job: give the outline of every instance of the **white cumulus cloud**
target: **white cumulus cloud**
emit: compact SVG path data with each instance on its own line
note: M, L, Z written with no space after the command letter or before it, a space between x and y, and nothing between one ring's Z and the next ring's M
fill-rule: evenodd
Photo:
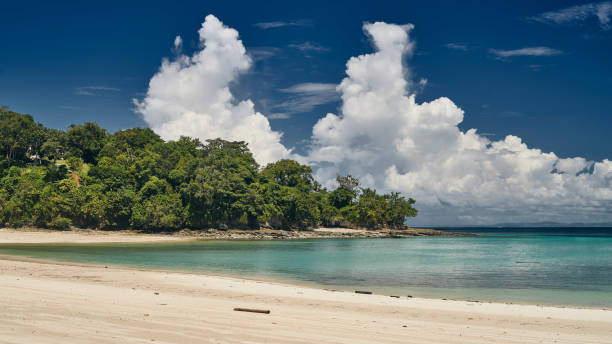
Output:
M258 162L264 164L289 156L291 152L281 144L281 133L272 130L267 118L254 110L254 103L250 100L235 102L228 85L240 74L248 70L252 62L235 30L226 26L213 15L208 15L198 33L202 48L191 56L179 55L173 60L164 60L159 71L151 78L145 98L141 101L135 100L136 110L156 133L168 140L177 139L181 136L197 137L202 140L218 138L246 141ZM183 41L176 37L175 46Z
M458 126L463 120L465 112L445 96L429 102L418 103L414 97L418 87L410 82L410 69L405 66L405 59L413 54L414 43L410 38L411 25L396 25L379 22L364 25L364 30L372 40L376 52L351 58L347 64L346 77L336 89L342 94L341 114L328 114L317 122L313 129L309 160L315 167L317 178L326 185L332 185L336 175L350 173L360 178L363 184L383 190L397 190L415 198L422 211L418 223L449 225L552 220L577 222L610 221L612 217L612 161L590 162L582 158L563 159L554 154L528 147L519 137L511 135L495 142L473 129L462 131Z
M290 157L312 164L317 180L330 187L337 174L349 173L360 178L362 185L376 188L381 191L399 191L416 199L420 213L416 223L432 225L489 224L503 222L534 222L548 220L563 222L612 222L612 160L590 161L580 157L560 158L554 153L527 146L520 137L509 135L495 142L489 134L480 134L475 128L464 131L458 128L464 117L464 111L446 97L419 103L415 96L425 84L425 80L413 84L411 71L404 62L414 53L415 45L410 35L413 25L397 25L380 22L363 25L374 46L375 52L350 58L346 66L346 76L338 86L316 83L299 84L280 91L289 95L304 96L309 104L323 96L339 94L342 102L339 114L328 114L314 125L308 157L297 156L281 144L281 133L272 130L267 118L255 110L251 100L235 101L228 86L252 64L236 31L223 25L216 17L208 15L199 32L201 49L191 56L179 55L173 60L164 60L160 69L152 78L145 99L135 102L138 111L150 127L166 139L176 139L183 134L203 139L220 138L247 141L258 162L264 164L281 158ZM513 51L505 55L553 55L557 52L539 50ZM282 119L291 116L286 111L269 114L269 118Z

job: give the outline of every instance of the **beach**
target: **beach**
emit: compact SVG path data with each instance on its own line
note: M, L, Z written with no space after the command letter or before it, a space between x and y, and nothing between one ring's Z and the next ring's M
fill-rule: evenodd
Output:
M191 238L172 235L154 234L144 234L131 231L112 231L90 230L58 231L39 229L22 229L0 228L0 244L5 243L40 244L63 243L88 244L93 243L110 243L119 242L126 243L149 242L160 242L184 240L188 240Z
M349 291L333 291L274 282L186 273L135 269L119 267L50 262L2 255L0 264L0 343L111 343L144 342L179 343L207 342L214 343L527 343L609 343L612 336L612 312L608 310L428 299L359 294ZM251 313L234 311L237 307L269 310L270 314ZM38 242L48 242L40 232ZM10 238L0 231L4 243ZM48 233L56 239L60 232ZM76 238L63 237L62 242L71 240ZM122 242L125 238L114 238Z

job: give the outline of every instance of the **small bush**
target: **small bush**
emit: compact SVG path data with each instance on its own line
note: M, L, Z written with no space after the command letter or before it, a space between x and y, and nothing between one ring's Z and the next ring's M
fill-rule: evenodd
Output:
M68 229L72 224L72 220L64 217L58 216L46 224L48 228L57 229Z

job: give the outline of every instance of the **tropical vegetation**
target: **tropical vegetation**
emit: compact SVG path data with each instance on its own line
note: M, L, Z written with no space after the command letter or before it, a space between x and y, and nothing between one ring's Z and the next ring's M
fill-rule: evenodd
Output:
M403 228L406 218L416 216L415 201L397 193L379 194L373 189L360 187L357 179L351 176L338 176L336 189L329 190L321 186L313 177L311 167L292 160L284 159L261 167L254 159L245 142L233 142L217 139L204 142L188 137L166 142L148 128L133 128L111 134L93 122L72 125L65 131L48 128L34 121L33 117L0 107L0 226L18 227L33 226L48 228L80 227L85 228L164 230L219 228L258 228L301 229L323 226L375 228Z

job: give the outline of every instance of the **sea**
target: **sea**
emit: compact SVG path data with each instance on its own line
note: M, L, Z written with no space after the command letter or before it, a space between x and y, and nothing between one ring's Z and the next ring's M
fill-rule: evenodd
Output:
M367 290L376 294L462 300L569 306L612 309L612 228L443 228L450 231L479 234L475 237L419 237L384 239L318 239L275 241L195 241L161 243L97 244L0 244L0 253L27 257L60 261L145 268L269 280L335 290Z

